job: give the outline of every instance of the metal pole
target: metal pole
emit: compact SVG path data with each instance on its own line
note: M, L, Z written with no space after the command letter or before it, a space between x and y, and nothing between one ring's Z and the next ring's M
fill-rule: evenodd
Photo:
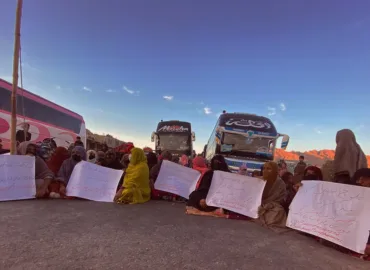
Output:
M17 99L18 77L19 63L20 41L21 20L23 0L18 0L17 3L16 13L15 36L14 48L13 67L13 80L11 100L11 138L10 153L15 156L16 153L16 135L17 113Z

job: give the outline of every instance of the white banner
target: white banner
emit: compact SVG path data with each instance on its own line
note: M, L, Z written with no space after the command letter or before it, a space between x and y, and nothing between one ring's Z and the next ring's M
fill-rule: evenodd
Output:
M201 174L197 171L187 167L182 166L173 162L168 161L164 160L162 163L159 175L155 183L155 189L172 193L180 196L184 198L189 199L189 195L196 189L196 185L199 179Z
M258 218L258 209L261 204L262 194L266 183L264 180L247 176L219 171L215 171L213 175L212 183L206 199L207 205L223 208L249 217L254 218Z
M370 224L370 188L319 181L302 181L303 186L299 190L290 206L290 209L287 221L287 226L291 228L315 235L359 253L363 254L369 236Z
M73 171L67 186L67 196L78 197L87 199L95 201L108 202L113 202L114 196L115 196L118 184L123 172L122 170L116 170L104 167L90 163L85 161L80 161L75 167Z
M35 157L16 155L0 155L0 201L18 200L35 198L36 191L35 176Z

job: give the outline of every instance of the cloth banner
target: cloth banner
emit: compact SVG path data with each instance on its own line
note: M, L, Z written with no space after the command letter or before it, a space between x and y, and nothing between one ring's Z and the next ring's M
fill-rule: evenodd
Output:
M157 179L155 183L155 189L172 193L180 196L189 200L189 196L196 188L197 183L201 175L198 171L180 165L170 161L164 160L162 163L160 171Z
M88 199L93 201L108 202L113 202L114 197L116 193L117 187L123 172L122 170L116 170L104 167L90 163L85 161L80 161L75 167L70 178L69 182L67 186L67 196L78 197Z
M330 241L354 251L363 254L369 236L370 224L370 188L320 181L302 181L302 185L291 204L287 222L288 227L308 233Z
M0 155L0 201L20 200L25 199L30 199L35 198L36 193L35 172L35 158L30 156L12 155Z
M262 195L266 182L261 179L237 174L220 171L214 171L211 186L206 199L207 205L226 209L252 218L258 218L258 209L261 204L262 199Z

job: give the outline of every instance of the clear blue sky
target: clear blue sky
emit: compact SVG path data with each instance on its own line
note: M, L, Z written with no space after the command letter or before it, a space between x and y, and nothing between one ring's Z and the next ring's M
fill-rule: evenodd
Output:
M196 149L200 150L207 140L221 111L254 113L272 117L279 132L291 135L289 150L334 149L336 131L342 128L352 128L365 152L370 155L369 133L370 129L369 107L370 101L370 0L349 1L345 0L291 0L287 1L205 0L134 0L33 0L24 2L22 26L23 67L25 88L81 114L92 131L110 133L122 139L152 146L150 136L160 119L176 119L190 121L197 136ZM15 12L15 0L3 0L1 4L0 29L0 77L7 79L11 77ZM164 96L174 97L167 101Z

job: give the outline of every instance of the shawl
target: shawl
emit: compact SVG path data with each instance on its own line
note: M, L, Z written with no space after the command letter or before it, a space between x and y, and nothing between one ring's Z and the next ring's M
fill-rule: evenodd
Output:
M49 168L43 159L38 156L35 156L35 179L41 179L54 178L54 174L53 173ZM26 140L26 142L22 142L19 146L17 150L19 155L26 155L27 148L30 144L34 144Z
M133 148L131 152L131 156L130 163L125 173L122 193L121 194L117 201L121 203L128 203L133 204L142 203L146 202L150 200L151 191L149 183L149 169L147 164L147 160L145 154L143 150L139 148Z
M286 221L286 213L284 207L281 205L284 203L286 196L286 186L283 180L279 176L274 183L266 196L263 200L258 212L259 216L257 222L263 226L270 227L270 226L285 227Z
M69 154L67 149L63 147L57 147L55 151L48 162L47 163L47 164L51 171L55 174L57 174L60 169L62 164L65 160L69 158Z
M57 175L57 179L60 181L65 183L65 185L67 185L72 174L74 167L80 162L75 161L71 156L70 158L64 161ZM72 151L72 153L75 152L79 152L82 158L82 160L86 160L86 153L84 148L80 146L76 146Z
M351 130L347 129L343 129L338 131L336 137L336 142L337 144L335 152L334 163L334 173L337 174L344 173L348 173L350 177L353 177L354 173L359 169L363 168L367 168L367 160L365 155L360 146L357 144L356 139L354 134Z

